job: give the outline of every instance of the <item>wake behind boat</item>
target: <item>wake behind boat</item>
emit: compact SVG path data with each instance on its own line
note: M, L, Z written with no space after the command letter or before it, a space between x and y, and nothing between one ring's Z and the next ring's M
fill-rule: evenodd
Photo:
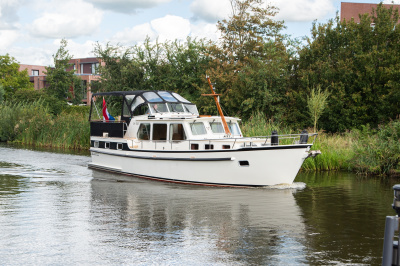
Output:
M219 116L200 116L195 105L176 93L167 91L117 91L115 92L93 93L90 117L91 150L92 161L88 167L144 178L173 182L218 186L265 186L283 184L292 184L302 164L306 158L316 155L310 149L317 135L307 133L277 136L277 134L264 137L243 137L238 123L240 119L233 117L224 117L221 110ZM120 115L116 121L108 112L104 100L105 96L119 97ZM96 103L103 97L103 116L96 108ZM211 94L216 99L217 94ZM217 99L216 104L220 109Z

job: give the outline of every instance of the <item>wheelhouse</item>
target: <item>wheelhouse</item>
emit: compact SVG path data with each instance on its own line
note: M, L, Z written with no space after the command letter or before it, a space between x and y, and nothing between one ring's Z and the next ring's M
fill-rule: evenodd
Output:
M91 137L122 138L128 141L133 140L140 142L139 147L143 149L161 149L166 150L174 148L182 148L190 146L190 149L225 149L227 147L223 142L216 145L208 143L199 145L195 143L192 145L191 141L205 141L210 142L211 140L235 138L241 138L242 136L238 123L240 119L231 117L227 118L227 124L231 133L230 136L226 134L220 117L216 116L199 116L197 106L176 93L167 91L132 91L130 92L113 92L97 93L93 94L90 116ZM105 118L104 113L108 113L112 114L109 119ZM136 147L134 143L128 147Z
M118 92L110 92L94 93L92 97L90 117L90 121L102 120L102 114L98 110L103 108L103 106L96 106L103 103L98 99L102 97L116 96L122 99L120 100L112 99L112 104L121 107L120 119L116 120L122 120L129 121L133 116L165 114L175 114L195 116L199 115L196 105L187 100L178 94L173 92L165 91L122 91ZM96 114L98 118L96 119Z

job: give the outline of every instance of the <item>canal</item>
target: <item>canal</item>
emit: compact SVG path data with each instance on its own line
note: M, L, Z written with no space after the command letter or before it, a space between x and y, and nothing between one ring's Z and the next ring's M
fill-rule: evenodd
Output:
M393 196L392 186L400 180L379 178L368 178L348 173L300 173L292 186L269 188L219 188L174 184L131 178L129 182L106 181L119 176L88 169L89 155L84 155L24 149L0 144L0 257L2 265L34 264L39 265L66 265L87 264L106 265L129 264L197 265L226 264L288 265L301 264L323 265L348 264L381 264L385 217L395 214L391 207Z

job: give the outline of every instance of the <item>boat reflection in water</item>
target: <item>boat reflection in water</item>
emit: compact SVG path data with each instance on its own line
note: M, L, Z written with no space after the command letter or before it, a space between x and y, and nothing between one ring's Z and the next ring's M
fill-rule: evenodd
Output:
M144 263L178 263L182 264L233 263L272 264L291 264L306 263L303 239L305 228L299 208L292 194L305 187L304 183L294 183L291 188L219 188L183 185L128 178L130 182L114 182L109 179L121 181L124 176L93 170L91 211L94 218L92 222L96 224L97 232L106 235L100 238L103 243L98 243L107 252L117 252L115 243L129 251L129 255L134 261Z

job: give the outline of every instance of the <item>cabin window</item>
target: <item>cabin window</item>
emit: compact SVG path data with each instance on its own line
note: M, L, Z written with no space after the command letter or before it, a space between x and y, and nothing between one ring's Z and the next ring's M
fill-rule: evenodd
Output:
M240 131L238 126L237 123L229 123L228 126L230 131L232 135L240 135Z
M222 149L230 149L230 145L222 145Z
M205 144L205 149L207 150L209 150L212 149L210 150L214 149L214 145L212 144Z
M138 96L137 96L132 103L131 107L131 111L135 111L136 107L138 107L140 105L145 103L145 102L142 97Z
M191 150L198 150L199 148L199 144L191 144Z
M105 148L108 149L110 148L110 142L105 142Z
M144 123L146 124L140 124L137 135L139 140L149 140L150 138L150 124L148 123Z
M128 96L125 96L125 100L122 102L124 102L123 107L123 116L128 117L132 116L131 115L130 110L130 108L129 108L132 103L132 99L133 100L135 96L130 95L126 95Z
M173 141L186 140L186 135L182 124L170 124L169 138L170 142L171 140Z
M149 109L148 104L144 103L145 104L142 104L137 107L136 108L133 113L133 116L137 116L142 115L149 114Z
M195 123L190 124L192 133L194 135L201 135L206 134L206 130L204 124L205 123L199 122Z
M166 141L167 137L167 124L153 124L153 131L152 140L157 140Z
M122 150L123 148L123 143L117 143L117 150Z
M163 100L154 92L147 92L143 93L143 95L147 100L149 102L163 102Z
M190 102L178 94L176 93L172 93L173 96L181 102L187 103L191 103Z
M225 133L224 129L221 122L211 122L210 124L212 132L215 133Z

